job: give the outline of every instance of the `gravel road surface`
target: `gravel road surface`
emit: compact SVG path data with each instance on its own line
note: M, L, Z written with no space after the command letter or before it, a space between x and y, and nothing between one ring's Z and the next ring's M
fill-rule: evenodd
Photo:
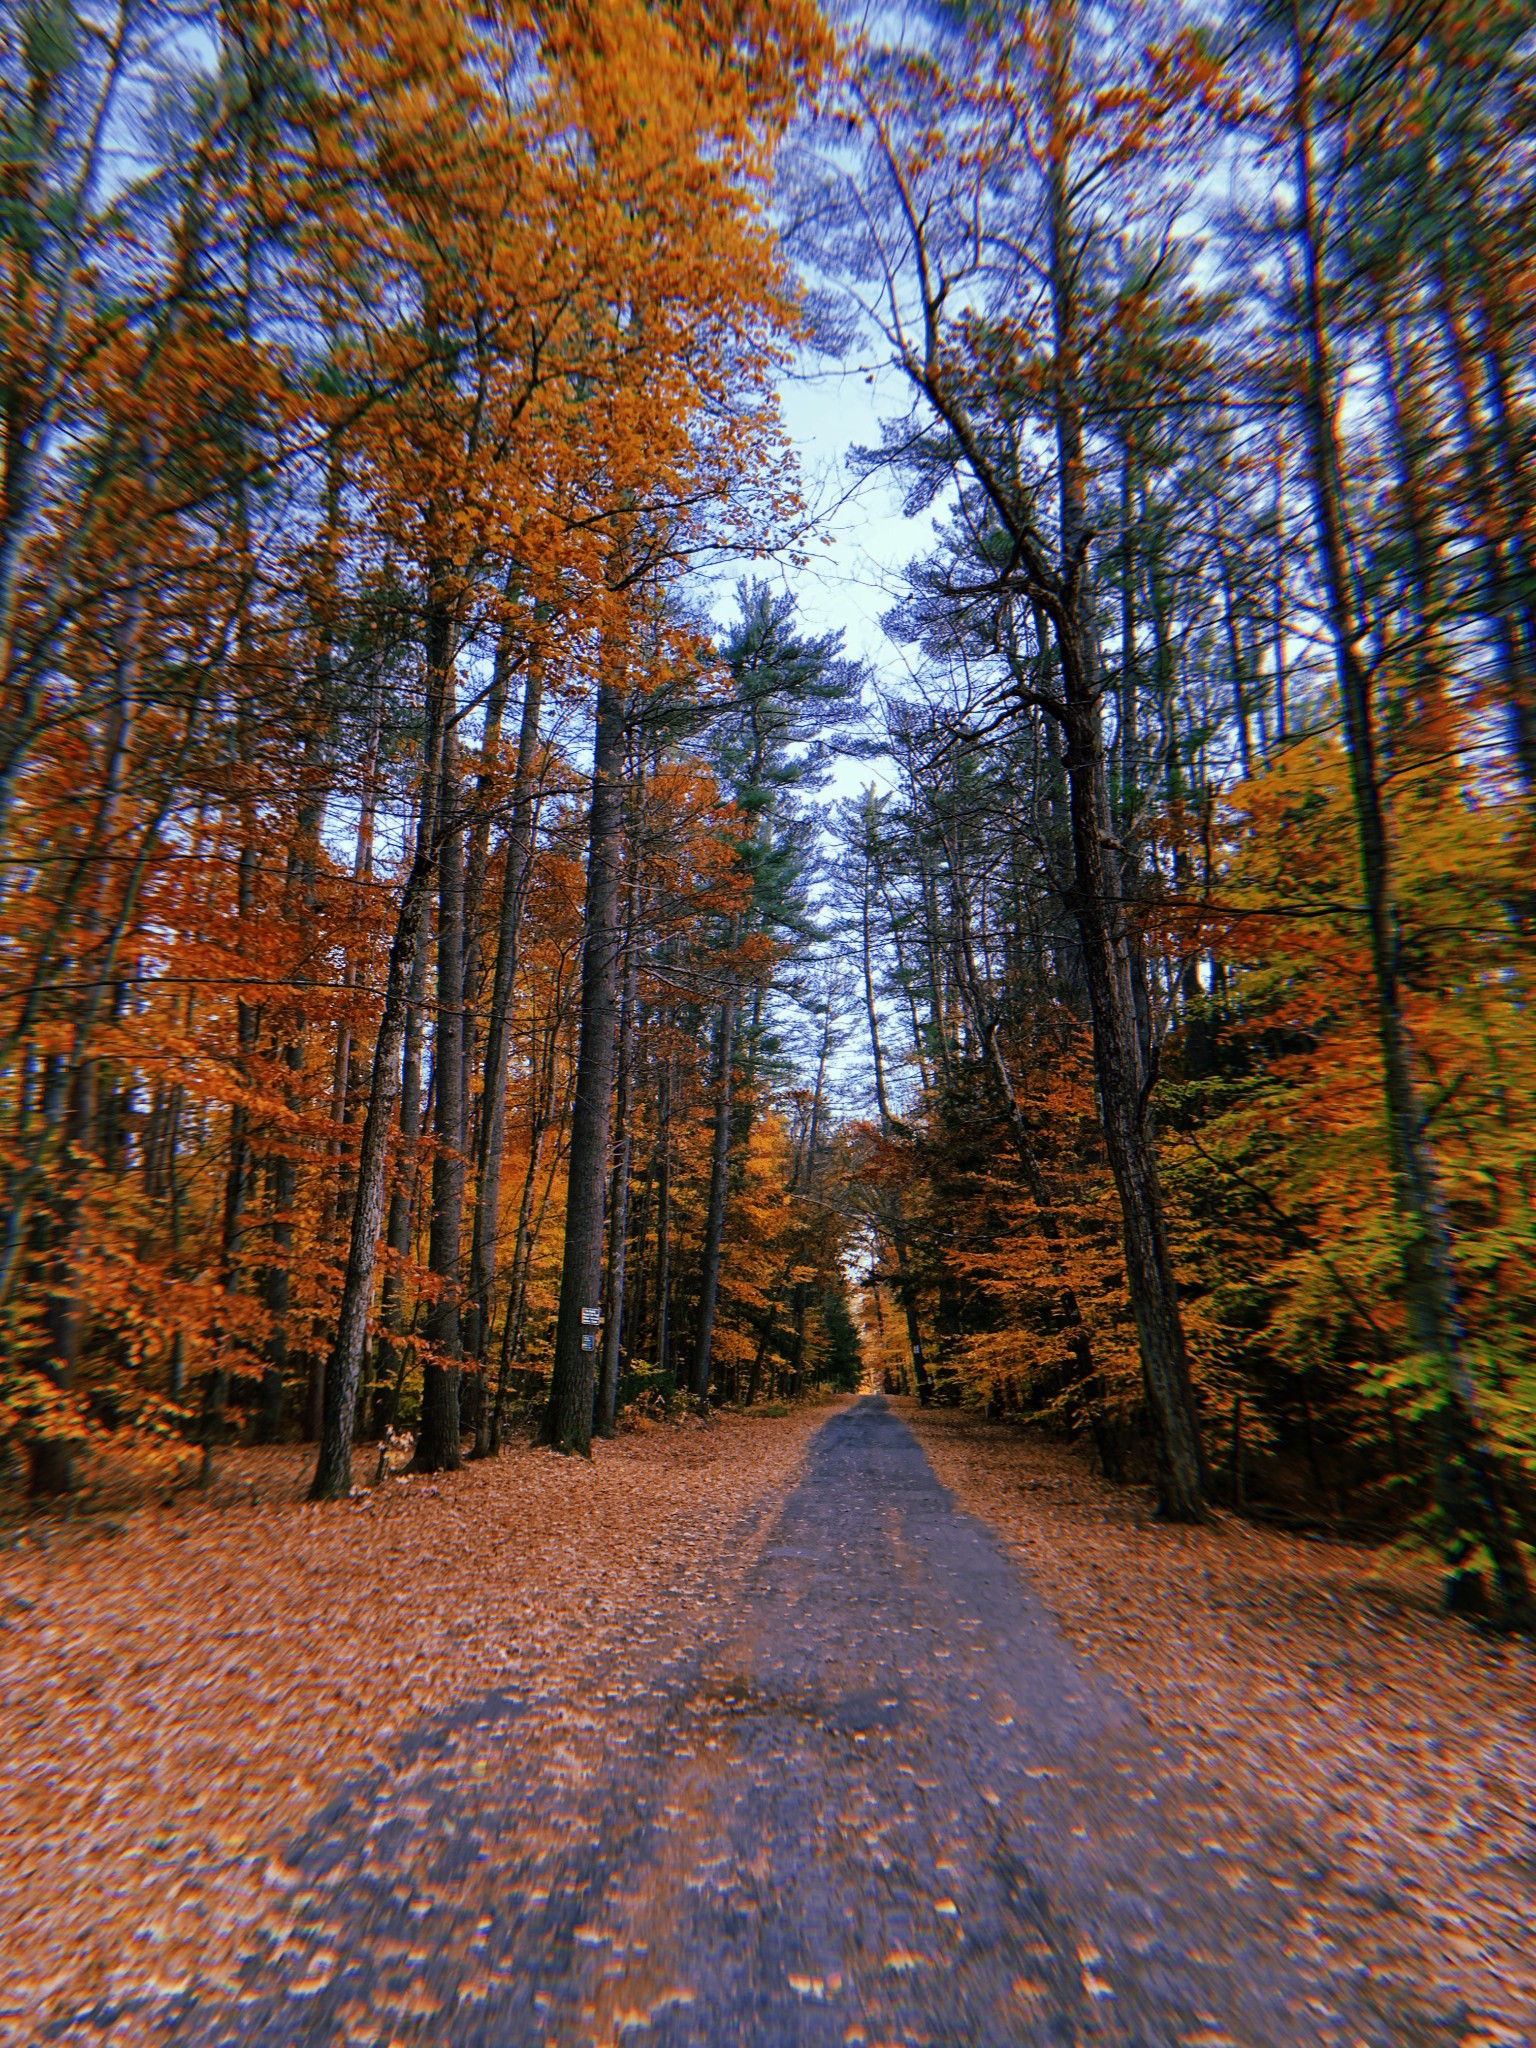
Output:
M993 1538L940 1488L910 1431L877 1399L867 1399L824 1426L719 1639L657 1654L645 1679L574 1732L569 1770L526 1769L518 1752L525 1702L499 1695L418 1731L392 1774L348 1787L286 1855L295 1902L286 1934L253 1950L237 1988L123 2014L108 2038L247 2048L609 2044L826 2044L1140 2044L1140 2048L1440 2048L1460 2032L1432 2015L1380 2007L1369 1983L1334 1973L1310 1899L1307 1848L1277 1829L1256 1855L1227 1852L1217 1802L1102 1678L1083 1668Z

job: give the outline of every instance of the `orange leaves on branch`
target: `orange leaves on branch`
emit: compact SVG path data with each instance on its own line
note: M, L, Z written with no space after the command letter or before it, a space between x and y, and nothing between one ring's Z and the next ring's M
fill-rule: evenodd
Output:
M1359 908L1358 852L1344 754L1330 734L1294 744L1261 775L1233 790L1222 833L1229 849L1213 905L1222 953L1241 964L1217 1028L1216 1072L1189 1091L1202 1108L1190 1139L1169 1138L1185 1203L1193 1205L1189 1258L1203 1286L1192 1312L1217 1359L1235 1363L1273 1353L1293 1372L1351 1364L1363 1393L1410 1417L1440 1397L1414 1356L1401 1294L1402 1243L1381 1101L1374 981ZM1433 728L1405 734L1394 784L1394 860L1399 899L1403 1000L1458 1246L1458 1276L1469 1343L1503 1449L1536 1463L1536 1393L1522 1333L1536 1307L1531 1217L1536 1187L1536 1065L1524 1014L1532 961L1522 922L1527 827L1521 809L1444 744L1445 707Z
M460 754L473 750L493 661L508 706L535 668L552 709L515 990L507 1188L521 1166L557 1169L581 904L573 708L616 660L640 696L699 667L698 637L671 622L667 593L699 552L755 542L795 499L771 378L799 313L765 210L772 148L831 55L827 25L803 0L653 10L622 0L572 10L372 0L255 1L223 22L225 42L131 56L119 111L125 185L79 187L82 284L0 242L0 303L15 369L3 399L16 487L1 510L0 669L7 746L0 750L0 1311L31 1445L51 1423L193 1406L218 1372L315 1390L336 1317L390 943L412 847L427 676L446 678ZM659 770L657 894L679 933L733 900L738 821L696 761ZM464 791L481 808L479 968L490 971L489 905L502 884L514 761L505 729ZM6 172L7 192L53 253L81 157L60 102L54 154ZM74 106L102 82L100 49L80 46ZM397 1190L435 1156L426 1140L391 1167ZM387 1262L413 1306L424 1287L413 1256Z

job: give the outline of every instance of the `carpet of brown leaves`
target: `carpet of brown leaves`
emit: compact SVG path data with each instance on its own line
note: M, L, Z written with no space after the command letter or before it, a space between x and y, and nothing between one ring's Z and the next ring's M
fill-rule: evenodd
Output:
M659 1426L598 1446L591 1465L527 1447L442 1480L393 1478L348 1506L312 1507L302 1500L313 1454L291 1450L235 1452L222 1463L218 1505L186 1495L109 1520L35 1526L0 1559L0 2041L31 2039L48 2018L89 2001L232 1983L236 1956L280 1925L291 1880L280 1850L345 1778L395 1758L399 1738L424 1718L501 1687L532 1701L520 1741L591 1749L606 1710L652 1678L657 1661L713 1630L797 1473L824 1408L773 1420L732 1418ZM373 1477L373 1452L357 1459L359 1481Z
M1221 1513L1193 1531L1156 1523L1144 1493L1101 1482L1072 1451L962 1411L924 1411L904 1400L894 1404L914 1428L940 1480L1012 1547L1071 1642L1128 1695L1231 1807L1235 1831L1278 1825L1305 1844L1325 1875L1314 1901L1318 1935L1341 1956L1461 2008L1465 2048L1529 2048L1536 2040L1536 1659L1529 1645L1485 1639L1438 1612L1431 1575L1362 1547L1294 1538Z

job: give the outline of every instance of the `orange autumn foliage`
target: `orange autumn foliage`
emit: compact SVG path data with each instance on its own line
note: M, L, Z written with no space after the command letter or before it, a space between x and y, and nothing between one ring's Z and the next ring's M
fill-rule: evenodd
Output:
M1170 1147L1186 1217L1185 1264L1195 1286L1192 1315L1216 1371L1240 1383L1323 1375L1368 1437L1400 1436L1433 1410L1437 1388L1409 1343L1402 1300L1400 1218L1394 1206L1383 1118L1370 967L1353 901L1356 856L1342 750L1326 734L1294 746L1263 774L1232 791L1226 817L1229 850L1220 884L1224 948L1237 965L1223 996L1201 1021L1215 1045L1180 1089ZM1451 725L1449 746L1404 745L1393 792L1405 1007L1458 1246L1457 1280L1468 1343L1500 1451L1536 1470L1536 1388L1525 1334L1536 1311L1536 1053L1527 1023L1532 959L1525 917L1528 824L1522 807L1478 767L1470 730Z
M128 1424L179 1435L226 1372L239 1402L276 1372L292 1421L311 1411L342 1284L370 1062L412 832L424 677L447 660L471 855L481 861L476 1006L487 1001L515 760L503 734L477 726L493 661L516 690L536 666L552 711L515 987L502 1282L537 1287L532 1237L511 1257L526 1182L534 1229L555 1193L574 1028L571 980L581 904L570 730L609 643L654 620L696 550L751 542L794 494L769 382L797 313L763 203L776 139L831 49L819 12L797 0L742 6L451 7L249 1L222 14L218 47L127 50L129 84L167 84L184 132L161 132L147 97L119 114L147 169L114 189L78 156L81 95L107 87L101 47L25 42L38 148L6 173L6 200L37 232L0 241L8 475L0 547L0 1093L0 1430L48 1485L66 1474L48 1449L104 1442ZM682 931L715 912L723 868L709 791L681 808L674 852L696 869L671 911ZM80 208L71 269L40 261L65 198ZM434 1143L398 1144L393 1183L419 1194ZM412 1317L432 1287L416 1247L392 1266ZM695 636L666 628L669 660L699 659Z

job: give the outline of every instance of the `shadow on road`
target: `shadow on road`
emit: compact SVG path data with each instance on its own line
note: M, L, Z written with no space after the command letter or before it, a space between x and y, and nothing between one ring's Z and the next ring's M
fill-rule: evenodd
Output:
M557 1771L519 1754L525 1703L495 1694L416 1730L393 1769L347 1787L286 1852L294 1892L284 1926L251 1947L237 1992L76 2019L94 2035L203 2048L584 2043L947 2044L1122 2043L1154 2048L1405 2048L1454 2041L1459 2030L1426 2014L1377 2009L1369 1984L1336 1974L1307 1904L1320 1872L1277 1830L1225 1840L1222 1810L1110 1687L1079 1664L998 1544L941 1489L908 1429L875 1397L827 1423L763 1550L723 1645L673 1663L602 1722L597 1760Z

